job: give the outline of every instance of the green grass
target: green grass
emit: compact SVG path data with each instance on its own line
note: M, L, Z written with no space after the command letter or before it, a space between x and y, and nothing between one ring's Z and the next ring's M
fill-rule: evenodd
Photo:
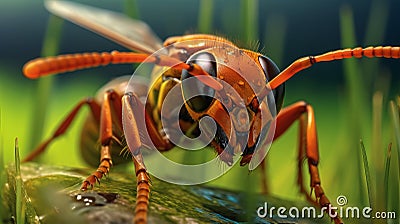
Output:
M389 200L389 189L390 191L389 185L390 167L391 158L391 154L392 144L389 144L386 156L385 166L384 179L384 185L383 190L385 194L384 201L385 202L386 202L385 206L386 210L389 210L388 203L387 203Z
M49 104L49 101L54 83L54 79L53 75L48 77L40 78L38 82L37 82L35 105L32 112L32 117L33 117L31 126L30 144L28 148L33 148L40 143L40 139L43 139L44 125L46 122L47 112L48 112L47 108ZM49 56L53 56L57 54L60 43L62 32L62 28L63 20L58 17L51 15L49 18L46 33L43 42L43 46L41 56L44 57Z
M2 128L2 118L1 107L0 109L0 189L2 189L6 181L5 178L4 169L5 171L4 158L4 148ZM5 210L4 206L3 193L4 192L0 191L0 217L1 223L3 219L4 220L3 216L5 216L4 212Z
M130 17L136 19L140 18L140 14L138 9L137 2L136 0L125 0L124 3L124 13Z
M213 0L201 0L203 1L199 1L200 6L199 4L198 23L198 32L201 33L212 33L213 15L214 4Z
M25 223L25 199L23 196L23 182L21 177L20 164L20 158L18 140L16 137L15 142L15 182L16 190L15 188L16 198L16 207L15 205L16 211L15 218L17 224L21 224Z
M284 56L285 44L285 40L287 35L288 29L288 21L283 15L279 14L273 14L271 15L267 15L265 29L265 42L264 40L265 49L262 50L262 53L266 55L272 59L278 66L278 67L282 68Z
M352 195L353 199L359 203L366 204L364 188L363 189L362 166L361 157L359 149L359 143L358 139L360 139L362 135L363 125L363 121L367 120L366 118L367 114L365 114L367 102L365 89L364 87L365 83L360 74L360 62L352 58L343 61L343 73L345 80L345 95L348 118L347 126L345 127L347 135L344 140L346 144L345 145L346 151L341 153L346 154L345 158L352 158L353 163L344 163L345 165L338 169L342 169L338 173L344 172L346 170L353 170L353 173L347 173L345 181L350 181L351 179L359 190ZM347 47L357 46L353 16L351 8L345 5L340 10L340 18L341 40L342 48L349 48Z
M390 103L392 119L394 132L397 151L398 157L398 161L400 161L400 131L399 110L399 105L396 105L394 101L391 101ZM400 176L400 171L399 174Z
M383 129L383 108L384 100L388 95L388 91L390 88L390 82L388 81L387 74L380 71L379 63L379 59L373 59L371 60L365 60L361 62L362 72L365 84L369 85L375 82L375 92L372 99L372 128L370 161L373 168L371 174L373 193L374 207L379 210L384 210L386 201L383 196L387 190L386 188L379 187L384 181L384 160L382 151L387 142L384 142ZM389 13L387 13L389 9L388 1L373 0L372 3L367 24L364 42L365 45L381 45L382 41L384 38ZM376 77L378 73L380 77Z
M375 191L376 192L372 192L374 200L376 204L374 205L379 209L384 209L384 198L380 196L384 195L384 188L379 188L379 183L382 183L383 179L383 171L384 173L383 166L384 160L382 156L382 148L383 144L382 127L383 95L381 91L377 91L373 96L372 103L372 133L371 154L371 158L372 167L374 167L374 171L372 171L373 180L372 184ZM381 157L383 159L377 159Z
M259 3L258 0L250 0L252 1L245 0L241 0L241 7L242 13L241 17L243 25L242 28L243 34L242 41L248 45L253 47L254 43L258 43L259 32L258 27L259 16L258 13L258 7Z
M362 140L360 140L361 152L362 157L363 165L365 176L366 187L368 195L368 204L371 208L373 204L374 205L375 205L375 201L372 195L371 184L370 167L368 163L368 159L366 150L364 144Z
M397 104L393 101L390 102L390 103L393 126L393 127L395 146L397 150L397 178L392 175L393 181L393 189L386 189L387 191L392 192L393 192L392 200L394 201L392 207L397 211L397 215L400 210L400 206L398 202L400 201L400 190L399 186L400 174L400 123L399 119L400 113L400 103L398 100ZM387 163L388 169L390 168L390 157L386 160L389 160ZM396 204L396 199L394 199L396 194L398 199ZM391 155L388 152L388 156ZM390 179L390 175L388 175L389 177ZM396 189L397 186L397 191Z
M382 41L384 38L388 21L389 9L389 5L387 0L373 0L371 5L367 23L366 28L366 32L364 40L364 45L382 45ZM365 79L365 83L370 84L376 79L376 74L380 73L379 68L379 59L371 59L373 60L368 60L361 63L363 74L363 78Z
M350 123L348 127L351 134L347 141L349 145L353 144L351 139L356 139L363 136L371 140L371 147L365 147L363 143L361 145L361 157L358 153L353 153L352 158L362 158L363 163L357 162L358 168L348 176L353 179L355 176L359 183L360 193L357 203L364 206L367 202L376 211L399 211L399 205L388 207L389 202L388 198L393 197L399 193L393 193L398 191L398 186L389 184L389 179L393 179L393 175L390 174L391 169L390 164L391 158L390 147L386 154L384 146L394 140L388 139L386 120L383 114L385 104L384 99L388 97L388 93L389 85L387 81L387 74L380 72L379 64L377 59L372 60L368 59L357 61L353 59L344 61L345 75L347 88ZM382 40L387 20L385 10L387 10L387 6L384 0L381 5L375 0L371 9L366 38L366 45L379 44ZM341 9L342 43L344 47L357 46L356 41L354 22L351 9L346 6ZM396 121L398 124L398 115L394 117L394 103L391 103L394 131L396 133ZM375 90L370 90L369 86L374 86L377 91L372 95ZM371 120L372 126L364 122ZM365 175L365 181L358 179ZM350 163L345 168L349 169ZM372 130L368 132L370 126ZM374 223L379 221L373 220Z

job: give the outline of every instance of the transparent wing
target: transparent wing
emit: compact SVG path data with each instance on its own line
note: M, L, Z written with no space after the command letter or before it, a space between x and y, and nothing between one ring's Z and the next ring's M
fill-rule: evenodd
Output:
M93 7L81 4L65 1L57 1L54 0L50 1L46 1L45 4L46 8L52 13L99 34L128 48L135 51L151 54L162 47L162 42L155 34L145 22L132 19L122 14L103 9Z

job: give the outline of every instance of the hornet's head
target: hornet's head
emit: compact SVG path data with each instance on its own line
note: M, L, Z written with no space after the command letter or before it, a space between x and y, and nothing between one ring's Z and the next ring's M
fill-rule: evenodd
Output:
M217 152L221 160L229 165L233 164L233 156L238 153L242 154L241 165L245 165L251 162L254 155L261 148L267 148L260 151L261 157L250 169L254 169L264 157L272 141L275 125L275 117L281 108L284 95L284 84L272 90L268 86L269 81L279 74L279 70L272 60L258 53L224 45L223 47L215 46L195 53L188 59L187 63L197 64L224 87L220 90L216 90L202 82L185 70L182 74L182 92L185 99L185 106L190 115L194 120L198 121L204 117L210 117L216 122L216 130L205 130L212 139L211 144Z

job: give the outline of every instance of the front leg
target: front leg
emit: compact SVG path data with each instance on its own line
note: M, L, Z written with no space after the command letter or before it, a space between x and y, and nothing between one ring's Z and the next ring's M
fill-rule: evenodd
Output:
M331 204L324 192L322 187L318 169L319 157L318 143L315 119L313 108L308 104L304 102L299 102L283 109L277 116L277 124L274 139L278 138L282 134L298 119L300 122L299 146L298 159L298 183L300 187L300 191L304 194L309 201L314 202L310 195L306 191L303 181L302 168L304 156L305 155L308 161L308 165L310 177L310 184L311 190L314 190L316 198L316 202L321 206L326 208ZM338 216L332 218L336 224L343 223Z
M143 223L147 223L147 216L150 194L150 178L147 172L145 167L144 167L141 162L140 164L134 156L133 160L135 167L135 171L137 183L137 188L136 203L135 208L134 223L136 224Z
M147 223L147 216L150 193L150 179L143 161L141 151L141 147L154 145L158 149L169 150L174 146L160 134L150 116L146 113L144 105L141 102L138 96L132 93L126 93L122 99L122 121L124 125L124 131L127 144L133 156L133 161L135 165L135 171L137 182L137 192L134 223Z

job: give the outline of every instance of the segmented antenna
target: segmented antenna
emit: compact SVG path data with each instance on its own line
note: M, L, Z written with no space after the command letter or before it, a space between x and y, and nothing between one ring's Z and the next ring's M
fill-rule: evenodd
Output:
M187 64L176 59L165 55L152 55L141 53L112 51L111 53L107 52L99 53L95 52L91 53L83 53L62 55L53 57L40 58L30 61L24 66L23 71L26 77L33 79L48 75L59 73L69 72L82 69L90 68L112 64L146 63L153 63L160 66L167 66L175 69L186 70L206 85L216 90L220 90L224 87L198 65L196 64Z
M316 63L323 62L338 60L355 57L356 58L366 57L371 58L377 57L394 58L396 59L400 57L400 47L382 46L374 47L361 48L361 47L350 49L346 49L338 50L315 56L310 56L301 58L297 60L290 65L271 81L268 84L271 89L275 89L276 88L297 73L311 66Z

